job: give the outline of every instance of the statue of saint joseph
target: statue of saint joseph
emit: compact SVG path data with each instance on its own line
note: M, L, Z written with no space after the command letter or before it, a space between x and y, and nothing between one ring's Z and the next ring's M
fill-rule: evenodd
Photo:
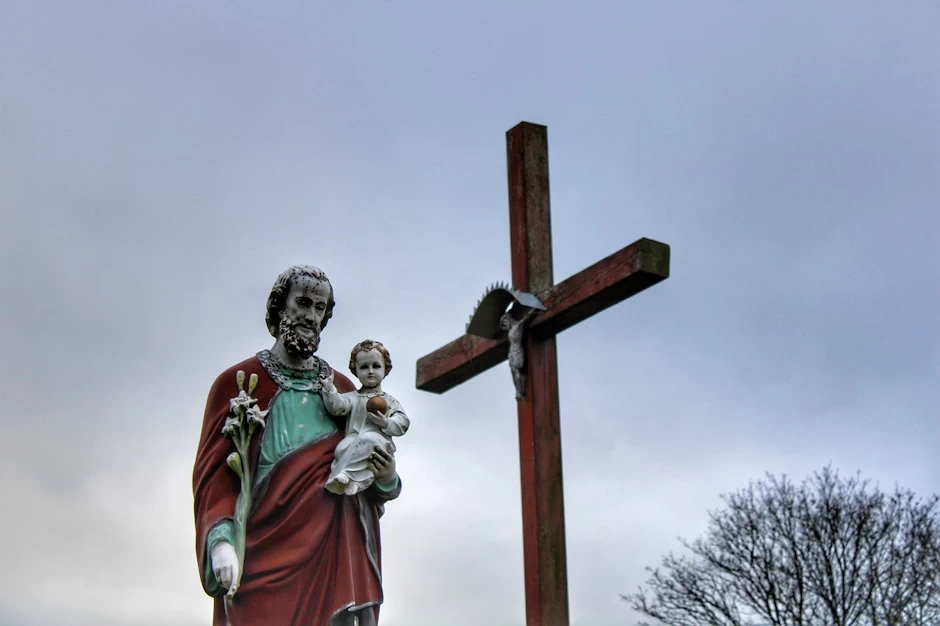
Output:
M371 487L353 496L335 495L324 488L337 445L344 435L344 425L326 411L319 393L321 379L329 375L330 365L315 355L321 334L332 314L335 302L332 285L323 271L311 266L294 266L279 275L267 301L266 327L275 339L273 347L235 365L219 375L209 392L193 474L197 558L204 591L214 598L214 626L376 626L382 597L379 522L386 501L397 498L402 488L392 455L377 449L369 461L376 480ZM259 407L270 410L264 430L252 439L249 455L254 471L242 573L233 546L233 515L240 488L239 479L225 462L233 443L221 434L231 399L238 395L236 371L259 375L256 393ZM335 371L333 383L340 393L355 389L347 377ZM236 595L230 599L223 597L241 573Z

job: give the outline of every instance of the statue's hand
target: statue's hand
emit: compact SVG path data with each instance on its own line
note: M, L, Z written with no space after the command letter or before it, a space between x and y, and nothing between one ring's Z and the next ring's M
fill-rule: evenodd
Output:
M239 567L236 553L234 547L229 543L225 541L220 541L211 549L211 563L214 574L221 585L226 589L230 589L234 580L238 578Z
M387 413L377 412L368 412L368 419L383 431L387 428L388 424L388 420Z
M334 373L331 368L329 375L321 380L321 387L324 392L331 395L337 392L334 383Z
M376 445L369 459L370 468L372 471L377 482L386 483L390 483L396 476L395 460L393 455L383 447Z

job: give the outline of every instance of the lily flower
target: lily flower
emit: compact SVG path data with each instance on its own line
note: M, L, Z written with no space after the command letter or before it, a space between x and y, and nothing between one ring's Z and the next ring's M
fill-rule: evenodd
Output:
M230 399L230 413L236 415L243 415L246 410L257 404L258 400L250 396L244 391L244 390L240 390L237 397Z
M254 425L260 426L261 428L265 428L265 421L270 409L268 410L262 411L256 406L252 406L247 411L246 415L248 424L253 426Z
M222 431L223 436L230 437L234 436L235 432L240 431L241 424L241 420L236 416L231 416L226 418L223 426Z

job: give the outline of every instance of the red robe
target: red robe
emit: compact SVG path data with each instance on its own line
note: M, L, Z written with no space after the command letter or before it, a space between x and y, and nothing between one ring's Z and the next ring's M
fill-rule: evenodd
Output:
M248 518L245 563L239 588L233 600L224 601L224 589L215 591L213 626L328 626L332 617L347 608L372 607L377 622L382 595L378 520L384 500L397 497L399 489L386 494L373 488L356 497L335 495L324 489L337 444L344 436L344 425L339 422L336 434L301 446L278 461L253 494L253 509ZM206 536L213 526L224 518L232 519L240 486L237 476L226 464L226 457L235 449L231 441L220 434L232 398L237 395L236 371L259 374L259 382L255 394L262 409L268 408L278 388L255 356L226 370L216 380L209 393L193 475L197 557L201 579L206 567ZM256 467L262 433L255 432L250 451L252 473ZM353 384L337 372L333 383L340 392L354 390Z

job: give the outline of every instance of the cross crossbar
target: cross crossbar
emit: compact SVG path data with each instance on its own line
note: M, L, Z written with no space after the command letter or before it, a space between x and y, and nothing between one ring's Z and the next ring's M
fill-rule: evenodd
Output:
M669 277L670 249L668 245L646 238L642 238L537 295L548 310L534 317L529 326L529 331L539 338L556 334L623 300L628 298ZM418 360L416 371L416 388L440 394L458 385L506 360L508 347L507 339L491 340L466 334Z

